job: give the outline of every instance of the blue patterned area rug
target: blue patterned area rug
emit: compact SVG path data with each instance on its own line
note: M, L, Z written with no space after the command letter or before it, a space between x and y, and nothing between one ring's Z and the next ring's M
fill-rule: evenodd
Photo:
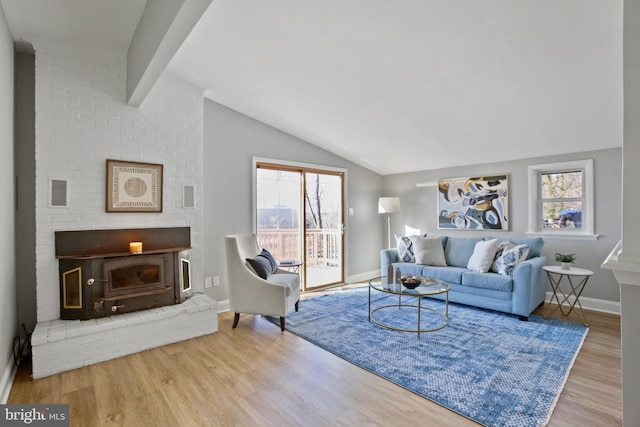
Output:
M487 426L539 426L547 423L577 355L587 334L587 328L581 325L532 315L526 323L514 316L452 303L449 307L449 325L440 331L417 334L385 329L368 320L368 287L361 287L303 300L299 312L292 313L285 318L287 330L336 355L474 421ZM400 328L415 329L417 321L416 309L404 308L400 310L386 309L374 313L376 320L393 322ZM397 297L372 291L372 307L398 302ZM443 319L422 310L421 328L427 329ZM426 297L422 304L442 311L444 302ZM415 303L415 298L403 298L403 303Z

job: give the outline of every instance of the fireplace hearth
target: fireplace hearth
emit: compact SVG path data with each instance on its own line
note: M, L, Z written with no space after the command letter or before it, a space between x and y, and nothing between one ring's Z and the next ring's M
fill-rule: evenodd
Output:
M86 320L181 303L188 297L191 289L190 258L190 232L189 227L160 229L92 230L64 232L56 232L56 256L59 260L60 284L60 312L62 320ZM130 241L143 241L145 250L141 253L129 253Z

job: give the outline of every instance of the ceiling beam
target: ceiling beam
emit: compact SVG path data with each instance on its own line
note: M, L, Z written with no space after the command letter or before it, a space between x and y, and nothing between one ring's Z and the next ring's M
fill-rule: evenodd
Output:
M128 105L136 107L140 105L157 80L162 72L210 4L212 0L148 0L135 31L127 53L127 67L126 100Z

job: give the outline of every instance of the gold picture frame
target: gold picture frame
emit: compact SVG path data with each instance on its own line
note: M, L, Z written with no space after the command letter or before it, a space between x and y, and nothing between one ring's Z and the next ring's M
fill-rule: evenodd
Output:
M162 212L163 206L163 165L155 164L107 159L106 164L106 212Z

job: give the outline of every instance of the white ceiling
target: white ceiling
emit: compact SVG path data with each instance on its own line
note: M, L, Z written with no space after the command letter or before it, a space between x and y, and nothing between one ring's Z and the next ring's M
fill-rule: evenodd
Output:
M5 13L13 39L21 45L46 40L62 44L66 43L76 46L94 47L104 49L127 50L147 0L0 0L0 4Z
M168 68L205 88L206 97L382 174L406 172L622 146L622 0L330 0L316 1L284 0L214 0L171 61ZM0 0L15 41L42 39L126 50L146 0Z

